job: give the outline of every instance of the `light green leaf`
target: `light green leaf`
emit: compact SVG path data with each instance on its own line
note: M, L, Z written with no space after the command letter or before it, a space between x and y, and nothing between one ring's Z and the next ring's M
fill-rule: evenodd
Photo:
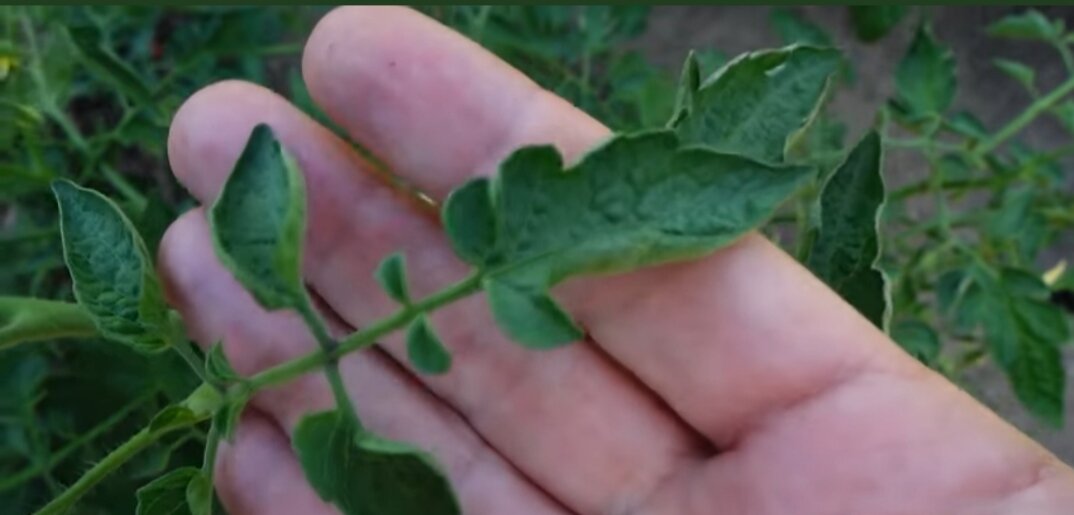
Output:
M93 338L99 334L93 319L84 308L76 304L59 301L22 297L0 297L0 351L20 343L73 337L78 338Z
M994 65L1003 72L1017 81L1028 91L1032 93L1036 91L1035 82L1035 71L1028 66L1018 62L1006 59L998 58L993 60Z
M223 349L222 345L218 342L212 346L206 357L205 366L205 372L210 381L215 381L225 384L241 379L241 377L235 370L230 363Z
M930 26L922 24L918 29L908 51L898 65L896 72L896 102L911 115L923 115L933 113L941 113L949 107L954 98L956 90L955 61L951 50L941 45L934 37Z
M882 171L882 147L879 135L874 131L866 135L851 152L845 161L826 183L820 197L820 227L807 261L809 268L874 324L882 329L886 328L889 311L888 294L883 274L876 265L880 252L878 229L880 215L885 199Z
M301 252L306 214L304 181L295 161L282 148L267 125L258 125L253 131L248 142L209 215L217 256L265 309L301 308L309 303L301 275Z
M870 43L880 40L885 36L904 18L908 11L907 7L903 5L873 5L869 6L849 6L851 23L859 40Z
M309 482L322 499L333 504L346 515L455 515L461 512L447 479L426 453L403 444L381 439L371 434L360 432L335 410L306 416L297 425L292 440L292 444Z
M784 44L792 44L796 43L821 47L832 47L832 39L824 30L795 11L781 7L772 9L770 16L770 21Z
M408 356L412 364L420 371L427 374L439 374L449 371L451 364L451 356L431 327L427 318L423 315L415 319L409 326L406 337Z
M733 60L703 82L694 94L690 115L679 119L675 127L684 144L702 143L716 150L745 155L766 162L778 163L782 161L789 141L811 122L818 110L832 75L839 67L842 61L838 51L797 45L782 49L748 53Z
M941 343L939 336L932 327L919 320L913 319L911 320L902 320L894 324L891 329L891 337L906 351L924 364L932 366L940 355Z
M403 254L397 252L390 255L381 262L375 271L375 276L382 289L394 300L402 304L409 304L410 302L405 265L405 258Z
M1062 37L1064 29L1062 20L1051 21L1037 9L1029 9L1022 13L1007 16L988 26L987 32L990 36L1009 39L1023 39L1047 41L1057 40Z
M199 469L191 467L183 467L172 471L138 489L136 495L138 503L135 515L203 515L192 511L188 502L188 489L194 479L202 475Z
M192 476L186 487L186 502L192 515L211 515L213 502L213 488L209 477L200 472Z
M52 188L60 208L60 221L65 260L72 277L75 296L94 320L102 335L144 352L157 352L167 348L165 337L168 326L167 308L147 249L131 223L113 202L95 191L82 188L66 180L54 181Z
M456 254L463 260L475 266L482 266L486 264L495 250L496 220L493 210L490 189L490 181L486 178L479 178L470 181L453 191L448 197L442 209L442 219L445 230Z
M510 282L492 279L486 281L484 285L492 312L497 323L510 338L524 346L537 349L551 348L576 341L583 337L584 333L548 294L536 288L511 284Z

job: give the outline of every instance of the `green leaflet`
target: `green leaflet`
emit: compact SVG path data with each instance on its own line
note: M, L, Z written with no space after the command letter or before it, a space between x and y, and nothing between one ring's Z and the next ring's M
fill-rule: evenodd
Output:
M332 503L346 515L452 515L462 513L447 480L427 454L412 447L360 432L335 410L306 416L297 425L292 440L292 444L309 482L321 498Z
M531 346L544 347L576 339L580 334L547 295L547 288L571 276L625 271L652 264L700 256L729 243L765 220L781 202L810 177L808 168L766 165L747 158L698 147L680 148L676 136L668 130L615 137L585 156L579 163L565 170L560 155L550 147L531 147L518 150L501 164L499 173L491 182L481 178L464 186L469 209L495 221L489 224L494 233L482 232L482 253L473 253L472 235L451 229L459 194L445 208L445 219L454 247L468 252L462 257L482 269L495 318L506 333ZM534 330L535 319L555 324L545 329Z
M1036 9L1029 9L1022 13L1007 16L990 25L987 29L988 35L999 38L1014 39L1023 39L1049 41L1055 40L1061 37L1064 31L1062 21L1053 22Z
M898 65L896 72L896 102L901 109L913 116L941 113L949 107L954 98L956 89L955 64L953 55L949 48L942 46L934 37L930 26L922 24L918 29L908 51Z
M298 308L309 304L301 275L301 247L305 225L305 195L304 182L295 162L282 148L267 125L258 125L254 129L248 142L209 215L217 256L265 309Z
M583 337L584 333L546 292L534 287L518 286L506 281L490 279L483 283L496 321L510 338L524 346L536 349L550 348L577 341Z
M907 7L902 5L876 5L872 6L850 6L849 11L852 25L859 40L870 43L880 40L885 36L904 18L908 11Z
M842 63L839 51L794 45L783 49L747 53L733 60L704 81L693 94L690 116L680 117L675 127L684 144L702 143L717 150L745 155L765 162L782 163L787 142L810 123L818 109L832 75Z
M92 338L99 334L93 319L84 308L76 304L59 301L31 298L0 296L0 350L25 342L38 341L72 337Z
M138 489L136 495L138 502L136 515L209 515L212 501L212 489L208 479L198 468L184 467L173 470Z
M495 251L496 225L496 217L492 209L489 185L490 181L486 178L477 178L466 183L453 191L445 201L442 214L443 225L455 252L463 261L476 266L482 265L492 258Z
M878 227L880 214L885 198L882 170L882 147L879 135L874 131L866 135L851 152L825 185L820 197L820 227L807 261L808 267L876 326L885 329L889 312L887 287L882 272L875 266L880 253Z
M215 381L221 384L226 384L240 379L241 378L231 365L224 352L222 345L218 342L212 346L206 356L205 365L205 373L207 378L211 381Z
M980 306L972 320L982 326L992 356L1005 372L1019 400L1037 417L1055 426L1062 426L1066 378L1058 346L1070 339L1070 330L1066 317L1058 306L1049 303L1047 287L1031 274L1009 269L998 274L975 265L970 271L974 291L967 294L977 296Z
M795 11L790 9L781 7L771 10L770 20L774 28L779 35L781 40L786 44L798 43L820 47L832 47L832 39L824 30Z
M429 374L439 374L449 371L451 364L451 356L430 325L427 319L424 315L416 318L409 326L406 336L408 357L411 362L419 371Z
M394 300L402 304L410 304L410 296L408 290L404 256L400 253L393 253L383 260L378 266L375 272L375 276L382 289Z
M927 324L919 320L913 319L909 320L902 320L892 326L891 331L892 339L911 355L926 365L933 366L938 359L941 347L941 342L938 334Z
M997 58L992 60L996 67L1006 74L1020 83L1028 92L1036 92L1035 81L1035 70L1024 64L1008 59Z
M158 352L168 347L164 337L168 328L167 308L147 249L131 223L113 202L95 191L82 188L64 179L53 183L52 188L60 208L60 222L65 260L72 278L75 296L93 319L104 337L124 343L142 352Z

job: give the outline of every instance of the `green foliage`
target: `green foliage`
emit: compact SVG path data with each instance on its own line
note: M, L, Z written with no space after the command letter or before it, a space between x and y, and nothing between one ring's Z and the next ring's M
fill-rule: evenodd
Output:
M940 44L933 35L930 26L923 24L918 28L906 54L900 62L896 71L896 104L900 110L913 117L937 114L945 111L953 101L956 89L955 62L952 52Z
M889 303L884 274L875 266L880 254L880 245L878 225L885 198L885 192L882 174L882 151L880 135L871 131L861 140L827 182L819 199L820 226L806 263L813 272L879 328L886 329L889 315Z
M1028 66L1018 62L1006 59L997 58L993 60L996 67L1003 72L1020 83L1028 91L1035 94L1036 90L1035 82L1036 78L1035 71Z
M71 274L75 296L93 319L102 334L144 352L159 352L168 345L167 308L145 244L133 226L116 205L99 193L79 187L67 181L54 182L53 189L59 204L61 232L63 236L64 256Z
M138 489L136 493L138 501L136 515L209 515L211 503L211 489L207 489L209 480L198 468L184 467L172 471Z
M1021 13L1008 16L995 22L987 27L987 32L990 36L1009 39L1021 39L1051 41L1058 39L1064 33L1064 24L1062 20L1050 20L1040 12L1034 9L1030 9Z
M12 297L0 297L0 350L24 342L47 340L74 337L93 337L97 335L96 323L85 309L77 304L39 299Z
M840 60L839 53L833 50L801 46L794 46L783 49L750 53L739 57L702 82L688 97L692 99L686 108L690 115L676 124L675 129L684 143L703 143L716 150L736 153L773 163L782 162L788 140L809 124Z
M301 247L305 229L305 191L303 178L294 161L282 148L267 125L258 125L253 131L247 144L209 214L215 249L219 258L231 271L242 285L250 291L262 306L267 309L298 308L309 303L301 275Z
M403 304L408 304L410 301L410 295L408 290L404 256L400 253L395 253L390 255L382 261L376 270L375 275L378 282L387 294L394 300Z
M861 41L872 43L884 38L905 16L909 9L903 5L873 5L871 6L850 6L849 11L851 22L856 35Z
M310 483L323 500L333 503L345 515L445 515L462 513L445 477L437 470L429 456L414 448L400 443L382 439L357 428L338 412L330 411L305 416L295 429L292 441L294 449Z

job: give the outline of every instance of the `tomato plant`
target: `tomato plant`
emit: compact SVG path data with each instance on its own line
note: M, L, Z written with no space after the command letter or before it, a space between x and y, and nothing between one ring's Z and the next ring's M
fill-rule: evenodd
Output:
M16 418L18 439L0 454L0 502L38 506L38 513L63 513L116 481L117 490L139 488L130 503L136 513L213 512L212 466L219 443L232 437L236 420L253 394L308 374L325 374L334 394L335 408L303 417L290 442L313 489L347 514L458 513L451 486L430 454L405 442L388 440L367 429L342 384L336 362L394 332L405 333L408 359L421 374L445 374L452 360L428 314L470 295L485 295L496 324L509 339L536 352L580 340L586 334L548 291L557 284L582 275L618 273L666 262L700 258L757 229L781 244L865 317L924 363L953 378L987 357L1004 371L1019 400L1042 421L1062 424L1066 378L1059 352L1071 336L1063 302L1074 288L1074 276L1062 263L1040 267L1039 254L1074 223L1060 163L1072 146L1036 151L1016 142L1021 131L1041 117L1054 117L1074 133L1074 77L1043 89L1031 67L1008 59L995 64L1026 90L1028 106L1004 125L991 130L968 112L950 112L957 90L956 59L934 33L925 10L853 7L850 18L862 41L877 41L899 24L913 23L913 37L895 72L895 96L877 110L874 126L848 147L843 124L828 109L831 99L856 73L825 31L793 10L773 10L772 25L787 46L727 58L712 50L688 54L677 82L621 44L644 30L645 8L460 7L430 11L618 130L615 135L572 164L551 147L521 147L500 163L496 174L460 185L439 209L443 231L471 274L427 297L411 296L405 253L385 255L375 278L399 309L345 337L333 338L307 292L301 272L306 203L303 174L266 125L255 128L209 215L216 256L263 308L297 313L317 340L317 350L246 377L235 372L219 344L203 352L188 342L181 317L165 303L152 258L159 234L182 207L167 178L133 178L112 165L131 146L154 150L181 95L184 70L233 65L235 37L261 49L241 54L239 67L256 68L267 53L294 51L233 28L249 11L184 12L206 32L184 36L210 45L195 57L169 62L172 25L156 11L86 10L60 41L40 41L33 24L57 12L7 11L29 51L0 53L0 81L4 81L3 192L20 215L5 243L23 262L3 275L4 285L21 294L0 299L0 381L10 382L0 413ZM76 48L91 96L113 93L122 99L113 131L94 132L67 114L57 81L71 79L72 70L53 70L56 52ZM989 36L1051 46L1068 73L1074 76L1073 37L1061 24L1031 10L996 21ZM69 403L48 407L48 429L36 429L44 382L52 383L51 396L95 384L111 415L88 425ZM884 154L894 151L920 155L925 178L891 190L885 185ZM76 361L109 363L98 377L48 377L49 364ZM52 471L76 454L93 457L89 468L56 481ZM116 45L145 19L155 19L140 51ZM293 75L290 85L296 103L322 119ZM43 341L89 339L82 350ZM118 201L79 183L100 185L115 193ZM39 480L47 496L24 487ZM925 199L924 213L908 206Z

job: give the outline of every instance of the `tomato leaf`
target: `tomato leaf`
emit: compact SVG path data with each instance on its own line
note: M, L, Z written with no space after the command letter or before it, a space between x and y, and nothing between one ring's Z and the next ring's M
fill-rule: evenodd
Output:
M934 37L930 26L923 24L918 29L907 52L898 65L896 72L896 102L911 115L919 116L934 113L941 113L947 109L953 101L956 90L955 61L950 49L941 45Z
M582 339L584 333L547 293L531 286L511 284L509 281L490 279L484 285L492 312L497 323L510 338L524 346L536 349L551 348Z
M447 479L427 454L404 444L382 439L355 427L335 410L306 416L298 423L293 435L292 444L309 482L322 499L333 504L346 515L455 515L461 512Z
M684 144L701 143L720 151L745 155L765 162L782 163L788 142L812 121L827 89L831 77L840 67L842 60L839 51L794 45L783 49L754 52L740 56L703 81L693 93L690 115L680 119L675 127Z
M826 183L820 197L820 226L807 260L809 268L880 329L886 329L889 312L889 301L885 277L876 265L880 252L879 221L885 198L882 170L882 149L880 137L874 130L864 137Z
M449 371L451 364L451 356L438 337L425 316L419 316L409 326L406 336L408 356L410 361L419 371L429 374L439 374Z
M381 262L375 271L375 276L379 284L392 299L402 304L406 304L410 303L410 296L408 290L404 256L398 252L390 255Z
M465 183L450 194L445 202L442 212L442 218L445 230L456 254L464 261L476 266L481 266L487 263L495 252L496 218L493 211L490 182L487 178L478 178Z
M209 515L212 501L212 488L208 478L197 468L183 467L173 470L140 488L136 492L138 503L135 515Z
M98 192L80 187L66 180L53 182L52 188L60 208L60 222L65 260L72 278L75 297L94 320L102 335L143 352L160 352L168 347L164 336L168 330L168 310L146 246L131 223L116 205Z
M248 142L209 215L216 254L243 286L267 309L299 308L309 303L301 275L301 248L306 217L304 181L295 161L284 151L267 125L258 125L253 131Z
M1022 39L1048 41L1053 41L1062 37L1064 29L1061 21L1052 22L1046 16L1036 9L1029 9L1022 13L1007 16L988 26L987 31L988 35L995 37L1009 39Z
M876 42L885 36L904 18L908 11L907 7L903 5L873 5L871 6L850 6L849 10L851 22L855 33L859 40L869 43Z
M912 319L908 320L902 320L894 324L891 329L891 338L911 355L926 365L933 366L939 357L941 346L940 338L933 328L919 320Z
M1024 64L1009 59L995 58L993 63L998 69L1021 84L1028 92L1036 92L1035 81L1035 70Z

